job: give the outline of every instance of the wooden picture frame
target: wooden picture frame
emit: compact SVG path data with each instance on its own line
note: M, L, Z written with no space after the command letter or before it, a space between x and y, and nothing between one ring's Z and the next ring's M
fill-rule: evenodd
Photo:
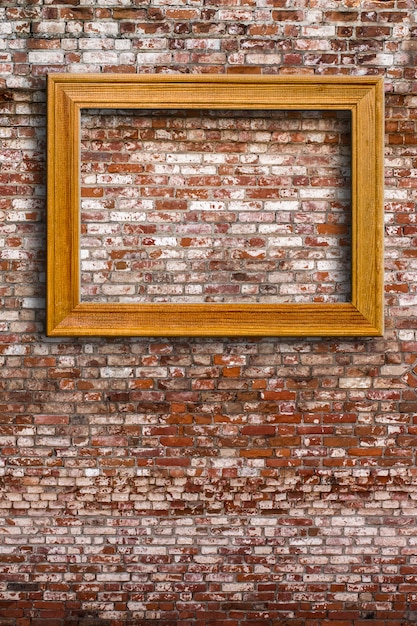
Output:
M100 75L52 74L48 76L47 279L47 335L52 336L345 336L378 336L383 332L383 79L373 77L274 76L174 75ZM81 109L240 109L347 110L351 111L352 187L352 230L351 303L280 304L174 303L82 303L80 296L80 127Z

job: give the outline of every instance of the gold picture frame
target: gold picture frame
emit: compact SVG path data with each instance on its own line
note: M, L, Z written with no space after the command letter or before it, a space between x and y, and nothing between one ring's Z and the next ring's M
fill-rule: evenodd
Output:
M54 336L376 336L383 334L383 146L384 102L383 79L373 77L273 76L175 75L50 74L48 78L47 225L47 335ZM82 303L80 296L80 128L81 110L86 109L225 109L347 110L351 112L352 231L351 236L351 302L343 303L266 304L190 303Z

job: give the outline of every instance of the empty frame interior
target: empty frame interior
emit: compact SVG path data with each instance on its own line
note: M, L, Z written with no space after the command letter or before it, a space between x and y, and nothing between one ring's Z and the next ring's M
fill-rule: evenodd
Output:
M383 81L370 77L284 77L132 75L71 75L52 74L48 81L48 231L47 334L53 336L131 335L188 336L365 336L382 335L383 326ZM350 256L351 272L348 301L329 297L319 301L287 301L274 297L272 286L267 297L219 296L210 282L218 273L202 276L209 296L202 301L195 294L199 293L198 273L193 284L182 286L181 298L178 285L170 288L174 296L130 299L107 298L94 298L95 290L82 289L83 245L102 247L101 257L105 258L105 237L91 245L91 237L82 241L81 220L81 185L84 173L87 183L93 133L82 155L81 119L94 113L119 112L140 125L148 112L161 119L163 114L184 116L192 127L194 118L207 119L206 128L240 124L247 128L241 114L256 120L267 110L272 120L274 112L306 112L307 117L318 111L350 120ZM205 234L203 221L220 221L226 205L223 201L207 203L195 199L187 204L193 208L194 232ZM287 206L274 197L271 189L266 204L231 201L252 219L253 211L257 211L256 220L264 223L263 232L271 232L269 206ZM122 158L112 179L104 165L102 179L119 180L121 185L111 190L114 197L130 196L123 188L132 184ZM245 294L268 293L263 272L253 272L248 279ZM186 246L210 246L210 238L186 236L179 240ZM124 220L146 219L147 212L118 210L114 214ZM236 237L216 240L216 245L233 246L235 257L245 242ZM170 221L185 208L183 200L166 201ZM138 272L124 288L127 293L142 293L134 281L140 282L144 274ZM182 154L183 171L191 170L197 156L191 152ZM280 247L288 245L285 237L273 237L275 258L280 258ZM181 265L172 261L164 267L168 282ZM167 246L167 257L174 237L158 236L158 246ZM117 259L127 255L117 248L117 238L113 238L111 255ZM165 141L169 161L176 162L175 145ZM94 263L89 263L88 280L94 284ZM249 273L236 271L232 276L238 282ZM236 285L222 286L225 292L236 293ZM217 177L207 175L207 184L217 185ZM130 246L142 244L143 239L131 238ZM213 268L217 268L215 251L211 250ZM157 188L159 179L156 174L150 184ZM170 224L169 233L176 235L176 224ZM141 158L140 148L135 158L139 169ZM93 157L105 163L106 153ZM117 267L131 267L124 261L118 261ZM273 256L268 264L274 277ZM177 135L172 131L168 138L173 142ZM122 207L135 206L126 199ZM285 158L278 171L284 172ZM95 196L92 187L85 194ZM153 205L142 201L141 208ZM229 175L229 184L233 185L234 177ZM213 171L199 167L201 173ZM223 196L220 183L218 197Z

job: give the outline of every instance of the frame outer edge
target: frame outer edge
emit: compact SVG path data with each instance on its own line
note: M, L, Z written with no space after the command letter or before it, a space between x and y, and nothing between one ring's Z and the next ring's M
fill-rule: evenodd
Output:
M65 302L57 303L57 286L60 280L58 262L68 256L68 250L57 250L57 197L71 199L72 206L67 210L65 221L72 225L73 232L66 235L74 247L79 244L79 235L75 232L78 219L74 213L79 194L74 191L80 182L75 169L79 160L74 153L78 138L70 137L68 143L72 148L64 160L75 181L69 182L67 172L65 182L57 180L57 139L48 137L48 191L47 195L48 213L48 239L47 252L48 258L47 333L54 336L103 335L121 336L134 335L176 336L197 335L217 336L221 335L248 336L252 334L270 336L373 336L382 333L380 325L383 290L382 236L381 229L383 221L383 157L380 153L383 145L383 79L370 77L325 77L297 76L259 77L211 75L198 76L154 75L86 75L55 74L48 76L48 134L59 127L62 135L63 120L57 118L64 113L58 111L57 89L67 93L71 112L68 133L75 124L75 110L79 108L70 92L84 85L92 85L93 92L101 86L108 91L111 82L119 84L142 85L159 83L169 90L169 84L204 84L208 89L210 84L269 85L273 84L316 86L316 94L321 85L336 85L352 94L352 86L367 87L374 91L376 129L374 143L378 161L374 175L375 182L374 233L377 249L372 261L378 266L372 277L377 283L374 295L372 321L363 316L353 304L350 315L345 314L345 333L341 322L331 321L318 315L314 321L309 324L302 320L290 327L290 319L296 320L299 314L296 303L286 323L276 325L276 331L265 332L266 320L245 330L249 323L247 319L240 330L237 317L227 327L219 320L212 329L202 333L198 314L190 326L173 324L170 329L164 327L161 332L159 322L163 321L164 315L155 320L153 328L138 328L138 321L147 316L140 313L140 305L136 305L136 314L132 314L132 319L137 321L130 326L123 321L117 322L117 304L113 312L115 325L110 328L107 322L103 328L99 305L89 313L81 306L75 290L80 288L74 284L74 276L79 276L79 270L73 271L79 255L72 255L64 273L70 277L71 286L66 285L62 292ZM321 108L350 108L346 95L346 106L333 105L328 102ZM171 315L175 316L180 310L173 302ZM61 320L57 320L58 310L66 311ZM256 303L253 311L244 314L250 317L256 314ZM86 100L94 107L94 96ZM353 327L354 319L358 325L357 333ZM306 104L303 109L317 108ZM66 237L60 237L60 246ZM233 309L233 305L229 306L229 314ZM208 320L210 315L200 318ZM57 194L56 185L61 189ZM357 157L354 165L358 167Z

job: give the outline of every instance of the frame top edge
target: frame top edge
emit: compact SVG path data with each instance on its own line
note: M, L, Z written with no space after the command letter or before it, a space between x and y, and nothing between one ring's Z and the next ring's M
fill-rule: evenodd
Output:
M315 84L364 85L375 86L384 82L383 76L353 76L339 75L325 76L305 74L293 75L256 75L234 74L230 75L220 74L190 75L178 74L126 74L110 73L106 74L88 73L73 74L67 73L49 73L47 77L49 83L117 83L220 83L277 84L281 83L288 84Z

